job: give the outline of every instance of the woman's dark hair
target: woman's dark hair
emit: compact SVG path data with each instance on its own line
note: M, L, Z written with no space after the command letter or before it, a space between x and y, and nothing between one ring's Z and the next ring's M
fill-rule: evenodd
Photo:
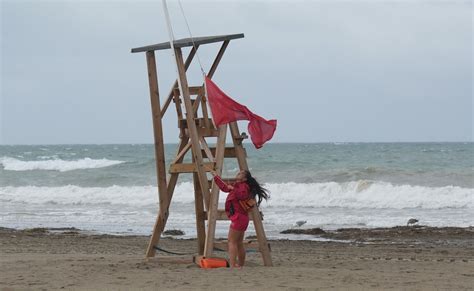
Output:
M252 198L256 198L257 196L257 205L258 207L264 198L266 200L270 198L269 193L269 191L260 185L255 178L252 177L251 173L247 170L243 171L245 172L246 181L250 189L251 196Z

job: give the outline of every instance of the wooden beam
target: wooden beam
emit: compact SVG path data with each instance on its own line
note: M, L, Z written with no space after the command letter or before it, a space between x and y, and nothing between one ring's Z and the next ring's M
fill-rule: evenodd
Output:
M161 110L161 117L162 119L170 103L173 98L174 94L174 87L175 89L178 85L178 81L176 79L171 88L167 98ZM188 69L199 47L199 45L194 46L196 47L193 46L185 62L185 72Z
M219 193L219 189L216 183L214 182L211 189L210 198L208 205L208 223L206 239L204 251L204 256L211 256L213 251L214 245L213 247L214 241L216 224L216 220L218 211ZM215 170L220 176L222 173L224 157L225 145L227 129L227 125L225 124L219 127L219 135L217 139L215 158L216 163Z
M171 164L176 164L178 161L183 159L185 155L191 147L191 144L189 143L187 143L185 147L179 152Z
M190 96L191 95L203 95L204 93L204 87L202 86L191 86L193 87L189 87Z
M181 105L181 101L180 97L179 92L174 91L173 95L173 99L175 104L176 111L178 120L182 120L183 119L183 115Z
M170 174L177 173L191 173L198 172L198 169L195 163L178 163L174 164L171 164L169 168L169 172ZM204 171L207 172L211 172L207 169L211 168L214 169L214 162L202 162L203 166L205 167Z
M203 197L199 184L198 177L197 173L193 173L193 181L195 201L195 205L196 227L197 234L198 252L199 256L204 254L205 238L206 237L205 222L206 217L205 216Z
M259 243L259 248L261 252L265 267L266 266L273 266L267 239L265 233L262 221L262 216L261 218L259 210L256 206L251 210L254 226Z
M204 123L206 128L210 128L214 126L209 117L208 111L207 108L206 97L203 93L201 100L201 104L202 112L204 120Z
M199 108L200 103L201 105L201 100L202 96L201 98L202 95L198 95L194 101L193 99L193 112L196 114ZM204 117L203 118L204 120Z
M203 162L203 161L197 128L194 119L193 108L190 97L185 69L182 56L182 52L180 48L174 50L178 70L178 74L180 79L181 88L183 92L181 92L184 102L186 110L186 116L188 128L189 135L192 145L192 150L193 156L195 160L196 168L198 174L198 178L202 193L206 201L208 201L210 193L207 183L207 178Z
M210 150L208 145L206 141L203 137L200 137L200 140L202 148L203 148L202 151L206 153L205 154L209 160L211 162L215 162L214 156L215 156Z
M204 91L204 90L203 86L191 86L189 87L188 87L190 95L190 96L195 95L203 95ZM181 95L178 87L175 87L174 90L174 94L176 94Z
M243 32L238 34L224 35L213 36L197 37L174 40L173 44L175 49L186 47L190 47L195 45L199 45L218 42L227 41L235 39L243 38L244 36ZM157 50L170 49L172 44L168 41L162 43L135 48L132 48L131 52L134 53L148 51Z
M165 158L162 123L161 120L159 93L157 71L156 66L155 55L153 51L151 51L146 53L147 64L150 96L152 113L154 140L154 144L156 164L157 181L158 185L160 211L163 212L166 210L166 200L168 200L167 193L167 188Z
M195 125L199 127L203 127L204 123L204 119L203 118L199 118L193 117ZM179 120L179 127L182 128L188 128L187 119L183 119ZM194 114L194 111L193 112Z
M217 137L218 135L218 130L217 130L213 128L208 128L200 127L199 126L198 131L199 136L204 137Z
M221 60L228 45L230 41L231 40L227 40L225 41L224 41L213 63L207 75L208 78L212 79L213 76Z

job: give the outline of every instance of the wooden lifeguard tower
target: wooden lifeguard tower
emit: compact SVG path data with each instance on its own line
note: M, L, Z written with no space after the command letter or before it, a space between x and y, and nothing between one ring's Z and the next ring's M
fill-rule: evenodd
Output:
M224 210L218 209L219 189L207 173L213 168L220 176L225 158L236 158L240 169L248 169L246 158L246 152L242 142L247 136L239 131L238 124L234 122L215 128L208 110L204 84L196 86L188 86L187 70L201 45L215 43L222 43L220 48L206 76L212 78L231 40L243 38L244 34L227 35L187 38L156 44L132 49L131 53L145 52L146 56L153 125L159 200L159 212L146 253L146 257L155 257L155 249L164 230L169 214L169 208L177 181L180 174L189 173L193 174L197 239L197 251L196 255L210 257L215 247L226 248L226 243L214 242L216 222L220 220L228 220ZM161 105L159 93L155 51L172 49L174 54L178 72L178 77L165 97L164 105ZM174 102L178 120L179 136L180 140L175 157L168 167L168 178L166 170L162 121L168 108L172 101ZM262 222L263 215L255 206L249 214L257 235L257 242L245 242L247 247L256 247L261 254L265 266L272 266L270 247L267 241ZM229 127L233 145L226 148L226 138ZM189 150L192 154L192 163L183 163L184 159ZM210 147L205 138L217 138L215 147ZM184 61L182 48L190 47L189 54ZM227 182L232 182L232 179L223 179Z

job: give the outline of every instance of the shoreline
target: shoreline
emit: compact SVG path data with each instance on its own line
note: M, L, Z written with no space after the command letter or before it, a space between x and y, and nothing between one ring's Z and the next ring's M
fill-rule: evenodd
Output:
M311 237L332 240L347 240L351 242L380 241L386 240L390 241L398 238L405 239L409 238L418 239L422 238L427 239L435 237L438 238L458 238L456 239L470 238L474 239L474 226L462 227L448 226L442 227L422 225L400 226L389 227L375 227L371 228L365 227L352 227L333 229L295 227L281 231L278 233L292 236L297 239L293 239L286 237L268 239L273 241L286 240L303 240L314 241L303 237ZM78 235L101 236L132 237L149 237L150 235L127 233L109 233L97 231L84 230L74 227L39 227L19 229L0 226L0 234L8 233L41 234L57 234ZM162 238L186 240L195 240L197 237L188 237L181 229L168 229L162 234ZM246 234L246 239L255 239L257 236ZM299 236L304 239L297 238Z
M270 240L274 267L264 267L259 253L248 251L246 266L241 270L218 269L212 270L201 269L191 262L191 256L175 256L159 253L157 258L143 260L149 236L122 236L102 234L85 234L76 229L52 229L19 230L0 228L0 290L33 289L73 289L77 290L96 289L189 290L220 289L231 281L235 289L282 290L345 289L358 290L403 289L430 290L434 289L469 290L474 284L474 228L447 228L400 227L385 229L345 229L330 233L333 238L350 238L350 242L294 240ZM195 252L197 244L195 239L161 238L159 247L178 252ZM215 256L226 257L226 252L215 252Z

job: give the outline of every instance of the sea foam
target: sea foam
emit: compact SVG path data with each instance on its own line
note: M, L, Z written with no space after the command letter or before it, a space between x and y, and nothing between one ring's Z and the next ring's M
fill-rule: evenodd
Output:
M0 160L0 165L3 165L4 170L13 171L45 170L59 171L63 172L81 169L89 169L102 168L124 163L124 161L113 160L103 159L97 159L85 158L77 160L64 160L56 158L47 160L33 161L25 161L9 157L2 157Z
M274 206L315 207L339 207L355 209L370 208L380 209L385 208L399 209L408 208L436 209L445 208L474 208L474 189L454 186L436 187L432 187L405 185L394 185L390 183L361 180L352 182L340 183L333 182L321 183L311 183L307 184L299 183L291 183L267 184L267 188L271 191L272 198L269 204Z
M439 187L432 187L401 185L394 185L382 182L373 182L362 180L345 183L271 183L264 185L271 191L271 200L263 203L264 207L286 208L323 208L338 207L352 209L401 209L408 208L431 209L454 208L474 208L474 189L453 186ZM82 187L69 185L58 187L40 187L34 186L12 187L0 187L0 201L4 203L41 204L45 203L62 204L118 204L132 206L150 206L158 204L158 194L156 186L122 186L100 187ZM192 203L194 199L192 182L184 182L177 185L173 198L173 203ZM226 193L221 193L220 198L221 204L225 199Z

